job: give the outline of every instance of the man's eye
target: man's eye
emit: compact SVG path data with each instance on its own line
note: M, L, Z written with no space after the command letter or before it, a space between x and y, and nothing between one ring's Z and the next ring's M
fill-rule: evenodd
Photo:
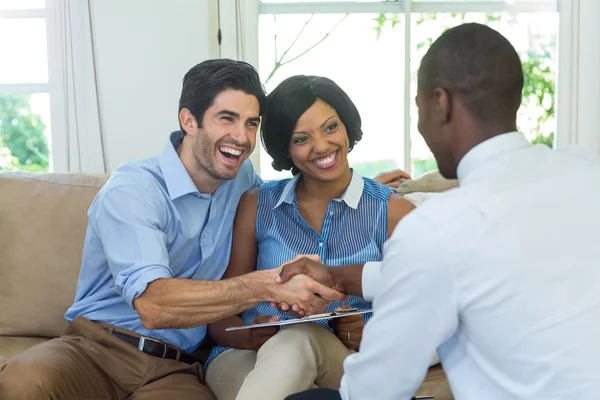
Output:
M228 116L224 116L220 119L230 122L233 122L233 118Z
M258 127L258 123L256 122L248 122L248 124L247 125L251 127L255 127L254 128Z

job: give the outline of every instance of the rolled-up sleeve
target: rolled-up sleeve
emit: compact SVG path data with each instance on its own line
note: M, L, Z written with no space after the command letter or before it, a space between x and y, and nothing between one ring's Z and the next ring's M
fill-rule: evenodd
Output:
M162 278L171 278L173 274L170 268L165 234L164 229L166 218L166 205L161 205L155 189L150 186L146 188L130 185L116 187L109 189L98 198L94 213L96 227L98 236L101 241L110 270L115 282L115 290L120 295L133 307L133 301L144 292L149 283Z

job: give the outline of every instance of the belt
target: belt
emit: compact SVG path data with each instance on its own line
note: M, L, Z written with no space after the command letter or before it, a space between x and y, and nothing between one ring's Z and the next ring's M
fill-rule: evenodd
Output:
M186 353L173 346L170 346L153 338L144 336L138 337L132 336L125 333L112 330L111 334L116 337L130 344L146 354L160 358L180 361L189 364L201 361L195 359Z

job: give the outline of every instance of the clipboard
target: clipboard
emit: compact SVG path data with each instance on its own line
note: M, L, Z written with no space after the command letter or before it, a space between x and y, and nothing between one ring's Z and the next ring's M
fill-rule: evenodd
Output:
M374 311L372 309L364 310L358 310L354 308L354 309L341 310L337 311L319 314L315 314L310 316L306 316L302 318L256 324L237 326L226 328L225 331L233 331L247 329L257 328L261 327L280 326L302 323L315 321L318 320L326 320L344 317L344 316L365 314Z

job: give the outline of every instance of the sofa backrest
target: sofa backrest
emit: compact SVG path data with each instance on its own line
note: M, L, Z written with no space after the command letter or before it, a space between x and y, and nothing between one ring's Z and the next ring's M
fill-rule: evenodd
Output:
M64 315L74 299L80 267L87 223L87 212L96 194L108 179L108 175L10 172L0 171L0 336L25 336L58 337L67 326ZM457 182L444 180L436 170L417 179L404 181L398 188L398 192L417 204L424 201L418 197L408 198L410 194L441 192L457 186Z
M0 173L0 336L31 336L58 337L66 327L64 314L73 301L80 267L87 221L87 211L95 196L107 179L107 175L5 172Z

